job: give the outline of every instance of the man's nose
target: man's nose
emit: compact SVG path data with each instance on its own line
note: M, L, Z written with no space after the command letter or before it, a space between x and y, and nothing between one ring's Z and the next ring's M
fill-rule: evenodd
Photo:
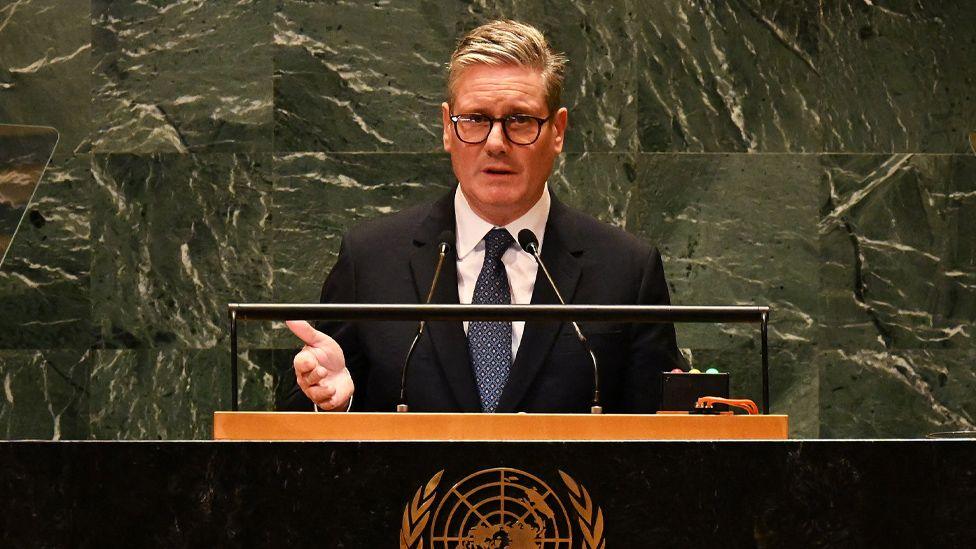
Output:
M502 123L500 121L493 124L484 145L488 153L496 153L505 152L509 144L505 135Z

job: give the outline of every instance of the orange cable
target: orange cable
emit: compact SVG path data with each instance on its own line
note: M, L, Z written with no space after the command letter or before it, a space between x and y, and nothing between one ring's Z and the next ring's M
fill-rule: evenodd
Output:
M713 408L714 404L723 404L744 410L750 415L759 415L758 407L755 402L749 399L733 399L718 397L705 396L698 399L696 404L696 408Z

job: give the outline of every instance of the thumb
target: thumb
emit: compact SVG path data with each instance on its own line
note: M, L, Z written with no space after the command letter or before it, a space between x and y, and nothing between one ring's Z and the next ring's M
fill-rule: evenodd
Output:
M290 320L285 322L293 334L303 341L307 345L313 347L317 347L321 346L328 336L317 330L309 323L303 320Z
M320 366L324 366L328 370L332 372L341 372L345 367L345 361L343 351L336 341L328 335L315 329L306 321L286 321L286 324L292 332L306 344L306 351L310 352Z

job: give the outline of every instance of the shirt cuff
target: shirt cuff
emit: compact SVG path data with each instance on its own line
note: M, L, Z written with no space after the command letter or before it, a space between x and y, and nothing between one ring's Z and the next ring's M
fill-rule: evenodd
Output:
M349 401L345 410L343 411L347 412L350 412L351 410L354 398L354 395L351 395ZM313 403L313 411L316 412L325 412L325 410L320 409L317 405Z

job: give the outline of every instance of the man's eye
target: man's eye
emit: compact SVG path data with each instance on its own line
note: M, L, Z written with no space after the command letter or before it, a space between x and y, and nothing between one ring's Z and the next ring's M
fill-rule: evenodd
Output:
M527 115L518 114L508 117L511 121L518 124L522 124L527 123L531 121L531 117Z
M461 121L470 123L479 124L486 124L489 122L489 118L487 116L475 114L470 115L464 115L461 117Z

